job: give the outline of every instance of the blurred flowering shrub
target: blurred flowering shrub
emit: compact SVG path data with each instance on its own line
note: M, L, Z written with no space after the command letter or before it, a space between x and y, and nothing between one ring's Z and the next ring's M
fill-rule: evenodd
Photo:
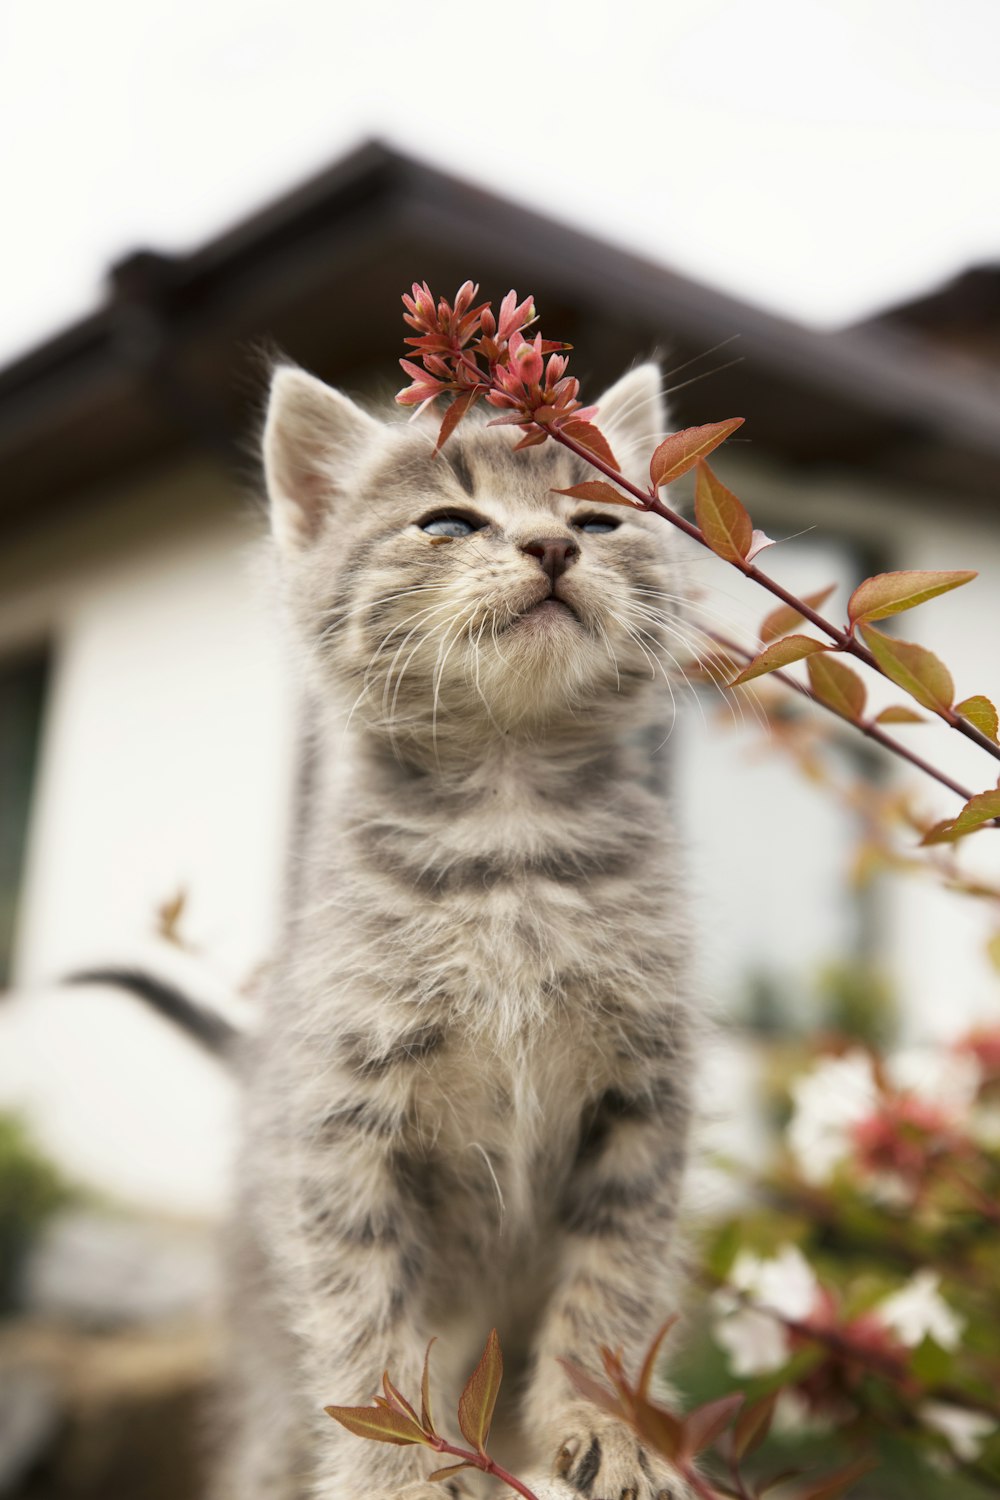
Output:
M932 1467L962 1471L988 1488L1000 1486L1000 1117L997 1102L999 1026L967 1033L952 1044L882 1052L847 1041L806 1061L789 1088L789 1111L773 1167L756 1185L753 1207L717 1227L708 1257L712 1334L734 1378L777 1393L776 1424L787 1433L836 1433L838 1443L865 1442L881 1431L896 1434L921 1451Z

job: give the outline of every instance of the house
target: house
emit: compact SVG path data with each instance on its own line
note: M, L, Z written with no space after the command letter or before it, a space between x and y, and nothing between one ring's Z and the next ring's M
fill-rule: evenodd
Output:
M991 342L964 311L977 353L956 354L958 313L932 299L845 332L816 332L768 314L372 143L189 256L138 252L113 268L104 304L0 374L0 757L4 778L0 852L0 963L13 991L0 1005L0 1107L22 1106L70 1170L132 1199L212 1214L223 1191L234 1106L220 1065L117 990L60 986L66 975L107 966L144 968L229 1007L272 948L295 781L295 702L268 605L254 447L272 349L354 392L392 391L401 344L399 296L416 277L448 291L472 275L494 299L513 286L536 297L547 333L575 343L574 370L593 395L642 354L662 355L677 426L743 414L746 440L730 443L718 466L769 534L800 538L768 555L778 576L805 589L891 567L979 567L984 579L915 616L907 635L929 640L956 669L962 694L1000 688L992 645L1000 633L1000 432L996 396L997 319L994 275ZM680 818L692 844L696 901L706 933L703 985L724 1013L737 1008L749 974L805 991L818 960L858 952L882 959L900 975L913 1030L953 1027L989 1004L994 978L982 953L989 914L960 908L929 882L857 896L844 879L853 837L848 821L779 761L758 756L755 730L726 731L713 698L683 715L668 745ZM692 557L689 572L721 615L759 621L768 601L746 599L720 563ZM979 789L994 780L976 752L928 726L920 747ZM945 815L954 803L930 786L926 805Z

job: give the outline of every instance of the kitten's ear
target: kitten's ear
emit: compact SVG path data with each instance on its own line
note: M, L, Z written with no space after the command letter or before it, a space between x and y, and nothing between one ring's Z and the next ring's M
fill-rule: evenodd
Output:
M274 536L282 548L302 547L314 539L337 496L340 476L351 460L379 431L378 423L347 398L318 379L293 366L281 366L274 371L263 438L263 459Z
M648 465L651 454L664 435L666 423L666 408L661 387L661 374L658 365L649 361L634 368L621 378L600 398L595 423L606 434L626 477L646 487L649 481Z

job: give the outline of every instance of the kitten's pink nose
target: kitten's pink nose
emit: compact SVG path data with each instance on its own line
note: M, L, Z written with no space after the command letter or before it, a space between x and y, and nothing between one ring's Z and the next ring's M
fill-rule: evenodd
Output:
M522 544L520 550L526 554L538 558L543 569L548 575L553 584L579 555L579 547L571 538L559 537L541 537Z

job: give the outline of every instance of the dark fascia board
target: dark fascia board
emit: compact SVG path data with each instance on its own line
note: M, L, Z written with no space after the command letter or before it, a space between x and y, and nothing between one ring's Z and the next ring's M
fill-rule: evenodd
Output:
M1000 427L991 395L973 383L942 380L927 345L897 329L874 326L832 335L796 325L515 204L378 143L367 143L297 190L185 257L137 255L115 269L106 305L0 373L0 463L6 476L0 503L8 515L43 512L57 497L193 443L231 444L246 416L246 400L224 411L240 341L269 326L292 286L321 288L324 299L352 298L352 275L384 245L443 246L455 262L510 267L520 290L557 295L607 326L623 322L654 343L665 336L698 351L738 334L746 366L775 409L758 427L758 441L777 454L833 466L843 458L823 420L836 411L863 466L891 474L909 444L926 458L926 472L936 484L957 460L956 498L982 503L1000 467ZM796 400L798 435L782 432L782 391ZM722 387L725 396L754 393L745 379ZM919 482L919 473L902 461L897 472ZM812 447L800 434L815 421Z

